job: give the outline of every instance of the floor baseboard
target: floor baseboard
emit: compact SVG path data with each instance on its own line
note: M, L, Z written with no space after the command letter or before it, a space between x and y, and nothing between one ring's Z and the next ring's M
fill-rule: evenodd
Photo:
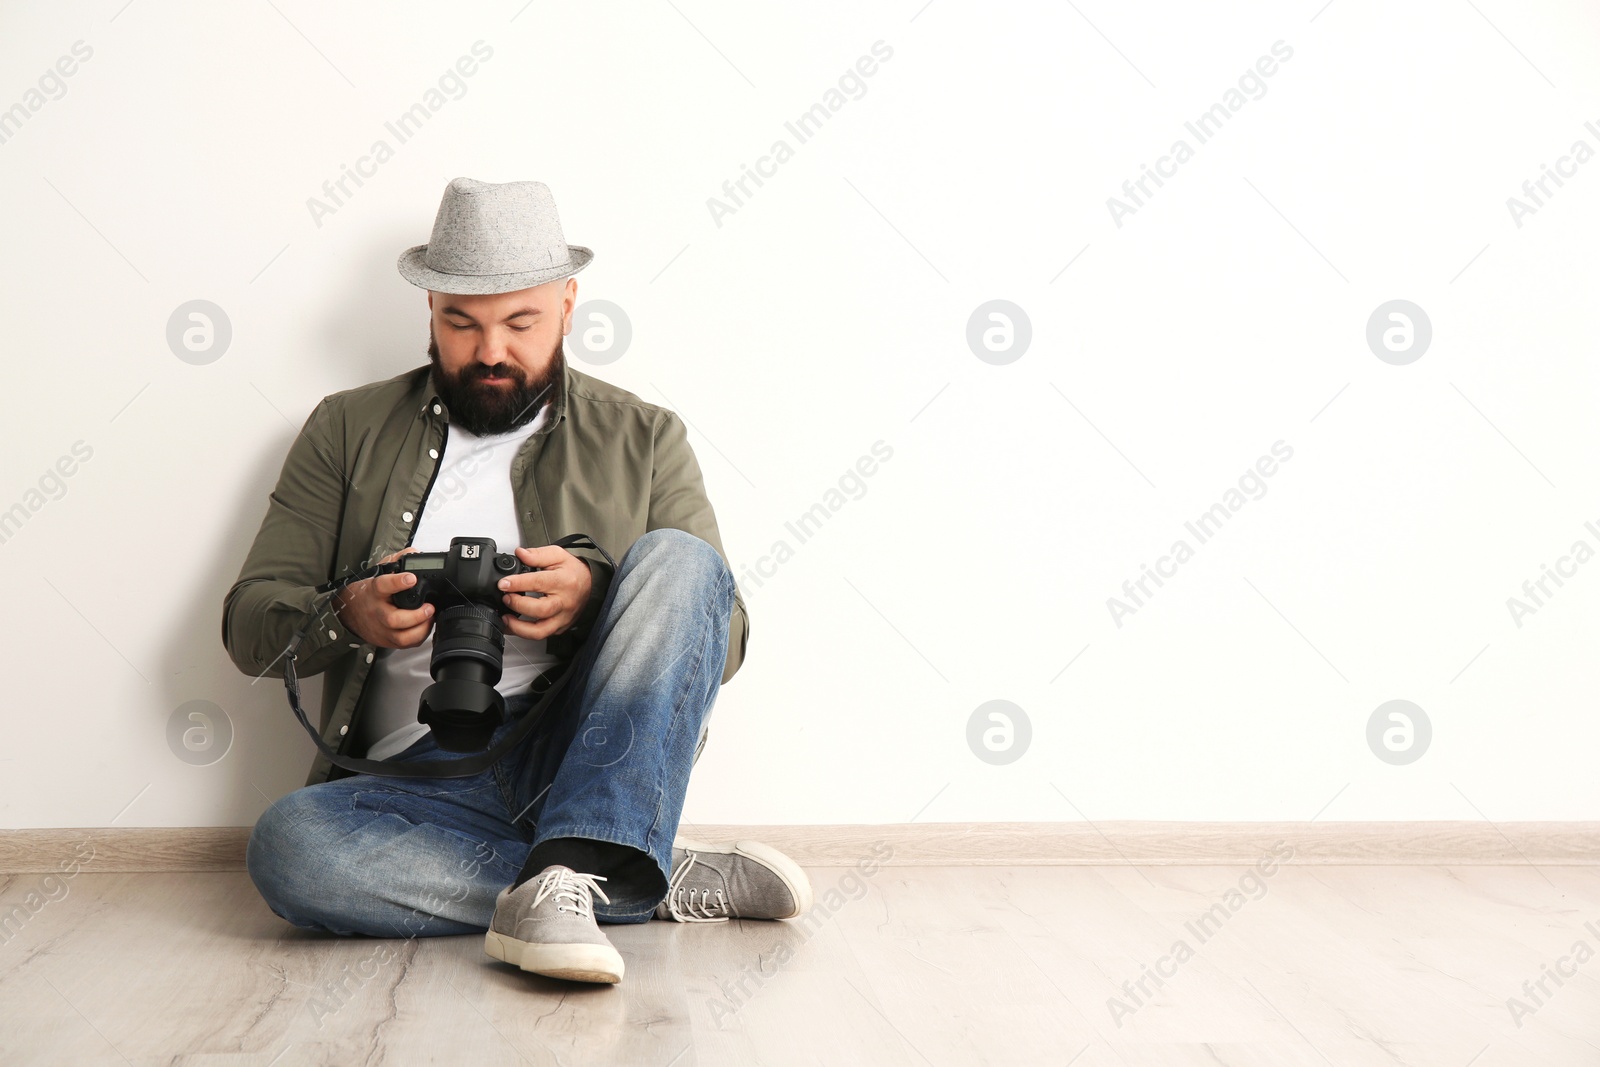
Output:
M1353 865L1600 865L1600 822L1528 822L1491 824L1480 821L1275 823L1109 821L1098 823L976 823L780 826L681 824L680 834L703 840L757 838L779 848L806 867L844 867L864 860L892 866L1249 865L1274 852L1287 863ZM242 871L250 827L111 827L0 830L0 874L57 872L76 862L81 870L104 872Z

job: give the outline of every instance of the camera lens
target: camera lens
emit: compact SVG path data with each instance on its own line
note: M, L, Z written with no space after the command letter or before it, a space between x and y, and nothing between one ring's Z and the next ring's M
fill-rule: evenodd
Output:
M495 728L504 721L504 699L494 687L502 676L504 637L496 610L474 603L447 606L436 616L430 670L435 682L423 691L417 719L431 726L440 749L461 752L480 751L488 745Z

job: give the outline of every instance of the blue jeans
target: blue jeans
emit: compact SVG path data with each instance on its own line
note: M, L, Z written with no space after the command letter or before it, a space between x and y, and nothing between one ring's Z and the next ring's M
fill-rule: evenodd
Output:
M596 919L612 923L646 922L663 896L687 783L724 668L735 580L719 554L705 541L679 529L658 529L639 537L620 562L594 627L567 669L574 672L530 736L484 772L459 779L398 778L359 774L300 788L274 802L257 821L247 845L247 870L270 908L293 925L340 934L404 937L471 933L488 928L498 892L514 881L533 845L554 838L584 838L631 846L655 860L647 884L603 884L611 903L595 900ZM395 759L424 760L459 758L437 748L431 730ZM493 734L496 743L534 700L525 692L506 697L508 720Z

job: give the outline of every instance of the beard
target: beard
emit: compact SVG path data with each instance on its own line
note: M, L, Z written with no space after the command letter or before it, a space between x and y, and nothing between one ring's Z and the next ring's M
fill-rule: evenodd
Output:
M475 361L453 376L443 369L436 340L430 323L429 355L434 385L448 409L451 422L477 436L490 436L508 433L531 422L544 405L558 398L563 388L565 363L562 338L558 336L543 373L530 377L516 364L506 361L492 367ZM510 379L510 385L489 384L486 380L493 378Z

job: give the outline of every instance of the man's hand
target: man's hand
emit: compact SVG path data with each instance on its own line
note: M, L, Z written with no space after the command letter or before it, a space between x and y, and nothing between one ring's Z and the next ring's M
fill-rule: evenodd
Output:
M510 613L503 614L502 620L507 632L529 640L541 640L564 632L572 626L588 601L592 584L591 573L586 563L563 548L554 545L535 548L516 547L515 554L524 565L541 568L534 572L514 575L501 579L498 584ZM544 594L540 596L524 595L530 592Z
M416 574L402 572L382 575L353 583L335 595L336 614L345 627L355 633L367 643L387 648L408 648L420 645L429 636L435 606L426 603L414 610L401 609L393 604L391 598L394 593L414 585L417 580ZM388 563L407 553L418 551L415 547L408 547L386 557L379 562Z

